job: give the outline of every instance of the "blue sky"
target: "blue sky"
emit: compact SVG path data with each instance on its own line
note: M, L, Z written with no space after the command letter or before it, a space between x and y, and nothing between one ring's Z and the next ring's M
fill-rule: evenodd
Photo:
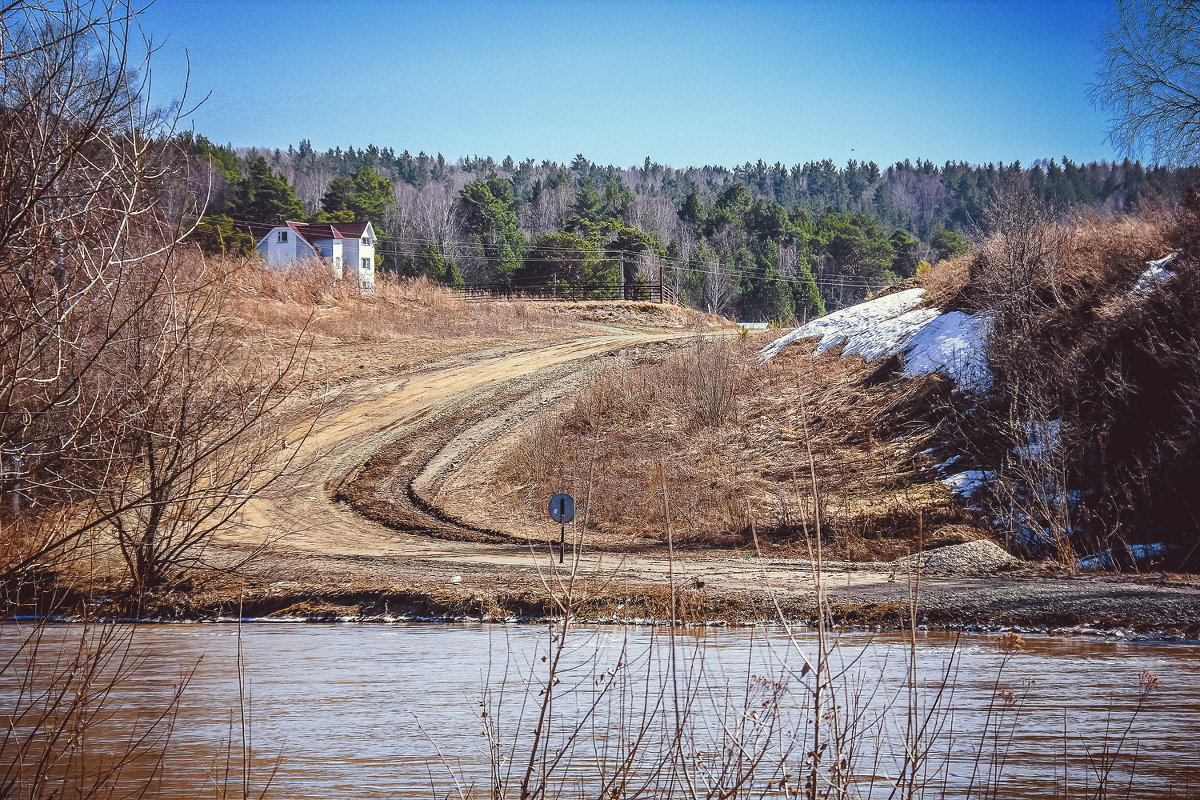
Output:
M476 154L567 161L578 152L604 164L639 165L645 157L676 167L751 161L874 160L883 165L907 158L979 163L1067 156L1081 162L1119 157L1106 141L1106 115L1088 102L1085 92L1100 63L1098 47L1110 14L1108 2L740 2L734 3L634 2L302 2L159 0L141 19L145 32L162 45L153 62L155 99L178 95L190 58L190 98L211 94L190 120L197 131L218 142L238 146L283 147L308 137L316 148L375 145L444 154L448 160Z

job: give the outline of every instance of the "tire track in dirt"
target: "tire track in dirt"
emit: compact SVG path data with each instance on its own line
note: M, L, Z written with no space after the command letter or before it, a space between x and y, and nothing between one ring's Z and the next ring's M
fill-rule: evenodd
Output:
M429 556L480 555L479 545L504 541L504 535L458 522L444 515L412 489L412 481L456 437L486 417L498 415L545 386L568 377L581 361L628 348L686 338L688 334L634 331L587 337L495 354L450 358L398 379L348 387L349 403L316 423L310 434L286 453L306 465L302 475L283 490L253 503L242 526L219 537L222 544L243 546L260 541L269 530L287 531L277 547L323 555L371 557L385 555ZM508 558L527 560L529 551L508 546Z

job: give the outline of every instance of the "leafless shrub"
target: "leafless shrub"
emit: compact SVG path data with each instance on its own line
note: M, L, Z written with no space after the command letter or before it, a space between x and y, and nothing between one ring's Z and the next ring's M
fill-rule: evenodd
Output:
M133 646L136 628L84 623L58 638L46 625L7 622L19 609L44 614L62 610L61 582L69 582L93 544L114 532L127 557L134 590L142 591L165 579L171 569L190 566L208 531L267 483L278 462L264 463L261 433L287 391L292 360L258 362L244 352L222 311L226 274L203 261L181 258L180 236L203 202L187 194L186 162L170 150L178 110L154 111L144 98L151 47L137 29L137 8L119 0L91 2L13 2L0 8L0 499L0 700L5 723L0 734L0 796L51 797L145 796L152 793L186 674L126 743L105 743L101 735L118 689L148 667Z
M736 398L743 383L746 365L737 348L728 342L712 342L698 339L693 343L692 353L669 360L663 369L662 377L665 390L671 398L676 414L697 429L725 424L736 412Z
M139 99L131 11L121 4L85 6L22 3L6 10L0 49L4 111L0 116L0 331L0 450L8 497L0 521L13 540L35 542L32 551L21 548L0 569L8 577L76 540L79 522L55 517L54 504L87 498L116 457L112 413L117 394L101 379L100 359L125 334L148 275L150 284L172 238L158 213L156 188L161 182L162 142L171 122L147 111Z
M148 291L149 302L139 304L122 339L101 361L107 380L118 390L118 458L96 496L96 509L112 529L136 592L159 587L175 575L202 564L202 552L214 532L239 517L249 501L267 491L288 472L295 450L288 447L305 438L307 426L291 430L281 412L302 372L304 356L298 345L273 352L232 324L224 312L226 274L201 264L187 264L183 270L168 269Z
M1198 425L1188 399L1200 389L1196 371L1194 263L1189 244L1193 224L1189 202L1171 215L1158 213L1137 219L1057 221L1019 185L999 197L989 217L997 226L972 265L972 283L962 291L966 307L992 316L988 358L994 378L991 390L959 424L956 447L996 474L988 516L1002 520L1014 549L1074 564L1077 556L1149 536L1194 542L1198 516L1172 477L1196 462L1192 446ZM1166 283L1141 286L1147 261L1162 257L1177 250Z

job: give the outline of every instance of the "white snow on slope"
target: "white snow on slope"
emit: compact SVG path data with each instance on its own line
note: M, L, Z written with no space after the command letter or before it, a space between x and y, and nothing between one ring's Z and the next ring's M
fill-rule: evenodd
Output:
M891 340L885 340L875 334L876 327L886 321L904 314L920 303L925 291L918 288L895 293L830 313L823 317L809 322L766 346L760 353L760 360L765 361L782 351L788 345L802 338L820 338L816 353L821 353L839 344L848 343L855 347L867 347L869 342L877 338L884 346L891 345Z
M995 479L995 473L990 471L976 470L969 470L942 478L941 483L949 486L953 494L969 499L979 490L990 484Z
M1179 255L1179 251L1175 251L1160 259L1147 262L1147 269L1143 272L1133 290L1135 294L1149 295L1158 284L1172 276L1174 272L1166 267Z
M905 373L910 376L938 372L948 375L964 390L975 392L984 391L990 387L992 376L987 364L986 340L991 328L991 319L983 315L973 315L955 311L937 316L914 336L906 348Z
M868 361L898 354L905 354L905 373L910 376L942 371L967 391L981 391L990 387L991 375L986 363L986 341L991 322L986 316L952 312L943 315L938 309L913 309L923 299L924 289L916 288L895 293L840 310L806 324L766 346L760 353L760 361L766 361L797 340L805 338L820 338L816 353L821 353L838 345L844 345L842 355L858 354Z
M902 351L908 343L939 315L938 309L916 309L880 322L871 330L849 338L842 352L843 356L857 354L869 361L885 357Z

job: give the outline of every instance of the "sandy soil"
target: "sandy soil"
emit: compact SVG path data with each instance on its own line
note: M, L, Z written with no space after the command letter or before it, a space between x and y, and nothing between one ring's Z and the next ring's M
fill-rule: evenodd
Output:
M218 563L233 563L256 551L237 584L216 585L179 606L181 614L228 614L230 597L240 593L261 613L377 617L380 608L473 616L504 616L553 612L552 593L569 582L603 615L621 618L663 614L672 601L696 618L752 619L772 616L777 607L799 618L812 608L818 576L846 621L898 625L916 575L907 564L827 564L819 577L809 561L758 557L753 551L685 551L672 558L663 545L586 539L570 549L562 566L550 545L560 532L549 520L539 527L506 519L479 483L479 465L494 457L505 435L573 389L589 369L598 369L612 354L631 350L648 359L687 343L694 333L675 325L638 329L619 319L577 336L550 341L506 344L423 362L390 354L381 361L409 363L405 370L365 368L365 377L350 382L303 439L300 425L279 457L292 456L305 468L286 488L254 505L244 525L219 535L210 554ZM921 618L930 625L1020 625L1049 628L1125 627L1195 636L1200 630L1200 582L1179 576L1069 576L1041 566L979 562L978 568L944 559L953 569L932 563L920 573ZM580 531L569 525L566 537L574 542Z

